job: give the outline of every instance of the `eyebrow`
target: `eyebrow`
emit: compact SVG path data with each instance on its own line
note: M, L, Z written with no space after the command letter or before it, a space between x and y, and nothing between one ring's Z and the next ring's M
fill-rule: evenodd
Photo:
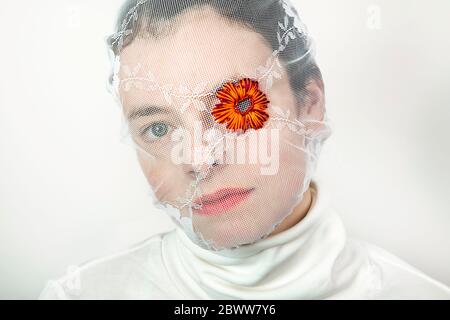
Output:
M234 83L238 81L243 78L236 74L234 74L234 75L226 79L219 82L214 85L212 90L207 92L207 93L211 93L214 94L220 89L227 83L231 81L232 82Z
M133 120L140 117L143 117L156 114L166 114L170 113L170 111L160 106L153 105L149 105L147 106L146 106L134 108L134 110L128 114L127 118L129 119L127 120Z
M155 105L147 105L149 106L137 107L132 109L134 110L127 115L128 120L133 120L137 118L157 114L167 114L171 113L169 110L163 107ZM241 78L236 74L226 80L223 80L215 84L211 90L206 92L208 95L211 94L215 95L219 89L221 89L226 83L231 81L234 82L238 81Z

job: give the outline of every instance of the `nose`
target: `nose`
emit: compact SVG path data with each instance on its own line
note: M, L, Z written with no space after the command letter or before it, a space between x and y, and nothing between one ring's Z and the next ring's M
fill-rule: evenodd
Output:
M209 179L216 174L218 170L222 165L216 160L215 160L211 163L207 163L187 165L185 167L185 172L192 177L196 179L200 179L205 180Z
M224 166L222 159L224 159L224 151L222 138L223 130L222 126L215 122L210 112L206 110L188 110L186 117L183 116L184 127L188 130L188 135L191 141L190 148L191 155L189 163L182 164L185 173L195 178L206 179L215 174L218 170Z

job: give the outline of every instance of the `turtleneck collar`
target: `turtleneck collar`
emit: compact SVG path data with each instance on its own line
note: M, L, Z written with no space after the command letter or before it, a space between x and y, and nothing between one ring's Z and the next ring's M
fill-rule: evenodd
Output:
M330 207L328 193L322 184L312 180L311 185L314 189L311 207L305 217L295 225L288 229L252 244L233 249L214 251L207 250L195 244L179 227L162 240L162 253L165 264L172 279L179 290L186 299L302 299L315 298L326 295L330 289L333 267L346 243L346 235L344 227L339 217Z

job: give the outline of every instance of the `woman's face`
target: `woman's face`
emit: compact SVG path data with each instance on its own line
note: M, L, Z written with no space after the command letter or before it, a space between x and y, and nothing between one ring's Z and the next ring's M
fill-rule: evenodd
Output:
M137 38L121 52L119 76L121 80L131 76L140 83L127 88L126 81L122 81L119 90L125 116L129 119L130 134L138 147L137 153L142 170L160 202L179 208L181 216L191 218L193 230L216 248L227 248L253 242L268 234L302 199L307 157L301 149L305 147L305 136L296 132L284 122L288 117L292 121L299 118L299 107L289 84L288 74L281 67L277 71L280 77L274 79L272 87L259 85L270 102L267 109L270 119L263 128L234 136L233 142L245 138L248 143L244 149L235 148L235 159L225 158L219 163L209 167L204 158L195 158L196 146L195 140L207 145L206 130L214 128L221 133L227 132L224 126L216 122L210 112L219 100L214 94L189 100L185 95L170 95L170 104L164 94L174 88L182 88L188 96L191 91L215 92L225 80L238 79L241 74L255 74L258 67L264 66L273 52L260 34L222 20L213 11L205 11L179 22L176 31L159 39L147 39ZM188 146L189 161L180 162L173 156L179 154L180 141L173 138L177 131L191 136L191 142ZM252 161L247 158L238 162L239 153L248 152L251 144L258 146L255 154L265 154ZM231 153L231 142L215 155ZM151 90L143 89L150 80L158 84ZM201 208L193 209L193 204L203 203ZM204 138L196 140L196 135Z

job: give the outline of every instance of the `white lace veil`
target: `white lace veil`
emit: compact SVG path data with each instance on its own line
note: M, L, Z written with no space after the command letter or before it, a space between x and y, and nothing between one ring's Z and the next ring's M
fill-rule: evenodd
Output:
M270 235L283 220L295 211L304 198L316 166L322 143L330 135L324 104L321 73L315 62L312 41L296 10L288 1L276 0L128 0L119 13L115 32L107 38L112 67L109 79L110 89L122 111L128 141L135 147L140 164L151 188L155 204L166 211L194 242L210 250L230 249L255 242Z

